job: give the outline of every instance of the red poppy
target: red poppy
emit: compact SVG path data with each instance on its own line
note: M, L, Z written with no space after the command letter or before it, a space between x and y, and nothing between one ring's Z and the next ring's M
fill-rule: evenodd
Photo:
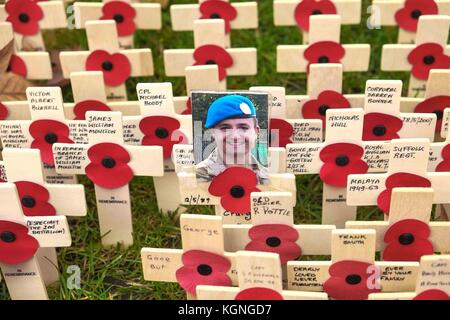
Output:
M21 203L22 208L24 215L29 216L52 216L56 215L56 211L54 207L48 202L50 197L48 190L43 186L32 182L26 181L17 181L15 183L19 196Z
M128 164L131 160L130 156L127 150L118 144L112 143L100 143L90 147L87 154L91 162L86 168L85 171L87 176L92 182L101 187L109 189L115 189L128 184L133 179L133 172L131 168Z
M179 268L176 272L176 278L181 287L189 293L196 295L196 285L231 286L231 280L227 274L231 267L231 263L226 257L206 251L198 250L189 250L191 251L184 252L182 256L183 267Z
M428 239L430 235L430 228L425 222L414 219L405 219L397 222L390 226L384 236L384 241L386 245L382 255L384 261L420 261L421 256L435 253L434 252L433 245Z
M6 21L11 21L14 32L27 36L36 35L39 31L39 21L45 17L43 11L38 4L31 0L10 0L6 2L5 9L8 15Z
M226 33L229 33L231 28L230 25L230 21L234 20L237 16L237 10L228 2L220 0L208 0L201 3L199 8L202 15L201 15L200 19L223 19L225 23L225 27Z
M322 120L323 128L325 128L326 122L326 110L331 109L350 108L351 106L348 100L340 93L335 91L329 90L325 90L320 93L316 99L311 99L305 102L302 108L302 112L303 118L308 119L318 119Z
M319 157L324 163L320 170L320 177L325 184L336 187L345 187L347 184L347 177L351 174L365 174L368 170L368 165L362 158L365 150L360 146L350 143L335 143L325 146L320 152Z
M140 122L139 127L144 136L142 140L142 145L151 145L162 146L164 157L167 158L171 156L173 147L176 144L184 144L188 142L187 137L179 130L180 124L178 120L167 116L150 116L143 118Z
M257 182L256 174L250 169L243 167L230 167L212 179L208 190L211 195L221 197L220 203L225 210L238 214L245 214L250 212L250 196L251 192L259 192L260 190L256 188Z
M397 139L399 138L398 131L403 127L403 122L401 119L394 116L382 113L372 112L374 113L368 113L364 115L363 134L362 141L379 141Z
M188 114L192 114L192 105L191 98L189 97L186 102L186 109L181 113L184 115Z
M269 125L270 129L270 147L286 147L287 144L292 143L291 138L293 134L293 128L291 124L285 120L281 119L272 118Z
M23 59L18 56L19 55L12 54L9 63L7 70L8 71L23 77L26 78L27 74L27 68L25 63Z
M88 71L102 71L103 73L105 83L110 86L117 86L123 84L129 77L131 73L131 65L127 57L121 53L117 53L111 54L104 50L95 50L89 54L86 61L85 68Z
M301 256L301 249L296 242L299 236L297 230L290 226L281 224L265 224L263 225L254 226L249 230L248 234L251 240L246 246L244 250L255 251L259 251L277 253L279 254L281 263L283 264L296 259Z
M24 225L8 221L0 220L0 262L3 263L12 265L24 262L32 258L39 247L38 241L33 237L28 234L28 228Z
M450 296L445 292L441 290L437 289L430 289L425 291L424 291L417 295L413 300L450 300Z
M380 210L381 210L387 215L389 215L390 203L391 199L392 189L398 187L431 187L431 182L426 178L413 174L402 172L391 174L386 180L385 183L386 189L379 194L377 200L377 204Z
M425 43L418 46L414 49L408 54L408 62L412 65L411 74L418 79L423 80L427 80L429 73L431 69L450 69L450 57L444 53L444 48L440 44L434 43Z
M416 32L420 16L425 15L431 15L438 14L438 7L434 0L407 0L404 2L404 6L395 13L395 19L400 28L404 30L412 32Z
M450 108L450 96L440 95L442 96L435 96L427 99L418 104L415 108L414 112L419 113L435 113L437 117L435 132L439 133L441 131L443 115L445 108Z
M307 72L309 72L309 65L316 63L341 63L341 59L345 56L345 51L344 47L340 44L336 42L330 41L321 41L312 44L308 46L308 47L304 52L304 56L306 60L308 60Z
M5 105L0 102L0 120L5 120L8 116L9 112Z
M336 14L337 10L334 4L329 0L304 0L299 2L295 9L294 15L298 27L304 31L309 31L309 20L311 15L328 14Z
M134 21L136 15L136 11L131 5L126 2L122 1L112 1L104 4L102 8L102 12L103 14L100 18L100 20L115 20L119 37L132 35L135 32L136 28Z
M54 164L52 145L57 142L60 143L74 143L69 137L69 127L65 124L59 121L53 120L37 120L33 121L29 128L29 131L34 140L31 144L31 148L35 148L40 150L41 159L45 164L52 165Z
M332 298L340 300L363 300L367 299L369 294L373 293L380 292L379 283L369 283L372 279L379 282L379 279L373 279L374 273L371 269L375 266L374 265L364 262L349 260L344 260L332 264L329 269L330 278L326 280L323 286L325 292Z
M441 156L443 159L437 166L435 170L437 172L450 172L450 144L444 147L441 152Z
M215 45L204 45L195 49L193 55L195 62L193 65L208 65L215 64L218 66L219 74L219 79L220 81L226 78L227 74L226 69L233 65L233 60L230 54L223 48L219 46Z
M111 109L104 103L100 101L94 100L87 100L79 102L74 106L75 121L76 120L85 120L85 115L87 111L111 111Z
M284 300L283 296L275 290L268 288L258 287L254 287L256 288L251 288L245 289L241 291L236 295L235 300L267 300L265 301L272 300Z

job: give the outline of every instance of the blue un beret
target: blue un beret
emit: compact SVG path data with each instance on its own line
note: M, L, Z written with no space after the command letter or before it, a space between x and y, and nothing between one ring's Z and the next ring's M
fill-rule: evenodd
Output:
M205 127L206 129L213 127L218 123L226 119L243 117L242 118L256 117L255 107L251 101L247 98L243 96L239 95L226 95L214 101L209 108L207 113L207 117Z

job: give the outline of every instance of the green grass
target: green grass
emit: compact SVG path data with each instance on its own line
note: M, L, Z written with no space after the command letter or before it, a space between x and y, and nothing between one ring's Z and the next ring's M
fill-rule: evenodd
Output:
M120 248L103 249L100 243L100 237L95 205L94 189L91 182L83 177L79 180L86 186L86 193L89 209L87 217L71 221L71 229L73 241L72 247L58 249L59 264L61 280L55 287L49 289L50 299L184 299L184 293L177 284L147 282L143 280L140 258L140 248L145 247L180 248L179 224L176 217L162 214L157 208L152 178L135 178L130 185L132 201L134 236L134 245L125 250ZM294 27L273 27L272 0L260 0L259 5L259 30L232 31L232 47L256 47L258 51L258 76L232 77L228 80L228 89L246 89L254 85L285 86L288 94L304 94L306 90L306 78L304 74L276 74L276 44L298 44L301 40L300 32ZM378 30L369 30L366 26L368 0L363 0L362 21L360 25L342 27L341 43L370 43L372 47L371 65L368 72L344 74L343 93L360 93L364 91L366 80L379 78L403 80L406 89L408 75L404 73L384 73L379 71L381 48L384 43L395 43L397 36L396 28L385 28ZM191 32L172 32L170 25L169 9L165 8L163 12L163 29L159 31L138 31L136 37L136 47L148 47L152 49L156 76L129 80L127 86L130 100L136 99L135 86L138 82L151 82L172 81L175 96L185 95L184 78L168 78L164 77L163 50L171 48L193 48L193 37ZM320 223L322 183L317 176L297 176L297 203L295 211L295 223ZM78 47L87 48L84 30L60 30L44 34L48 50L67 50ZM81 267L81 290L71 290L66 287L67 269L71 264ZM375 208L359 208L358 213L358 220L377 220L382 219L380 212ZM204 207L190 207L187 212L194 213L214 214L212 208ZM9 299L6 287L3 282L0 286L0 299ZM65 101L72 101L71 88L63 88ZM197 0L183 0L170 3L193 3Z

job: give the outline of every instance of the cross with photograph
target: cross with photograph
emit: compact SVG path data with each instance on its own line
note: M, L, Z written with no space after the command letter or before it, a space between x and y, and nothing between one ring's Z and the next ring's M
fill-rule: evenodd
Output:
M191 94L193 127L195 168L197 179L202 182L208 182L229 167L238 166L246 167L254 171L258 179L258 184L269 184L268 157L268 107L269 97L268 93L250 92L216 92L194 91Z

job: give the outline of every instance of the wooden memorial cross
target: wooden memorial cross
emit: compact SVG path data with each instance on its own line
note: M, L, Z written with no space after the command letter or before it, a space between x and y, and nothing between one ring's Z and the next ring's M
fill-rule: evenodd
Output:
M53 216L57 215L72 216L76 217L85 216L87 212L84 190L84 186L80 184L49 184L45 183L41 159L39 150L31 149L5 148L2 152L3 161L0 162L0 166L4 166L5 180L15 184L20 198L23 213L26 217L41 216ZM58 266L56 251L54 248L39 248L36 254L39 262L44 279L44 282L48 285L58 281L59 277Z
M202 284L228 286L237 285L237 275L235 269L235 253L224 252L224 238L222 226L222 217L214 216L191 214L182 214L180 217L180 224L182 249L141 248L141 257L143 269L144 279L148 281L177 282L187 293L187 298L195 298L197 286Z
M223 19L208 19L206 20L196 20L194 23L194 41L195 49L168 49L164 50L164 61L166 76L170 77L185 76L187 66L198 65L216 64L219 69L219 80L225 82L227 76L252 75L256 75L257 71L257 52L256 48L226 48L225 24ZM222 85L226 88L226 83Z
M450 69L450 57L448 53L447 38L448 38L450 23L450 16L436 15L429 16L420 16L416 35L415 44L387 44L383 45L381 61L381 71L411 71L408 93L408 96L415 97L422 97L425 92L425 84L431 69Z
M47 293L37 254L38 248L70 247L71 243L70 230L65 216L43 216L25 217L22 210L22 205L15 184L11 183L0 183L0 201L2 204L0 207L0 242L2 243L0 251L0 268L7 286L10 295L13 300L25 300L48 299Z
M369 300L450 300L450 286L449 282L450 276L450 255L426 255L421 257L420 262L419 273L415 282L415 292L375 293L369 295Z
M274 22L274 26L296 26L301 30L303 37L302 37L304 45L308 43L309 21L311 15L330 14L336 14L340 16L344 25L359 24L361 17L361 0L323 0L319 1L313 0L274 0L273 4Z
M367 71L369 66L370 48L370 44L350 44L340 45L340 38L341 17L336 15L312 15L310 20L309 45L277 45L277 72L282 73L307 73L309 69L310 64L319 63L342 63L344 72L358 72Z
M419 266L419 262L385 261L375 262L376 232L371 229L360 229L356 230L338 229L332 231L331 254L331 261L289 261L287 265L288 283L288 290L319 291L325 291L331 299L342 300L366 300L369 294L377 292L395 292L413 290L413 283L417 276Z
M364 141L383 141L401 138L427 138L433 141L435 135L436 119L436 115L431 113L401 113L401 106L400 102L402 89L402 81L398 80L370 80L366 81L364 108L365 113L364 117L363 138Z
M0 21L11 21L14 32L14 37L17 48L22 51L45 51L45 46L41 31L45 30L63 28L67 28L67 24L66 13L63 1L43 1L39 2L32 0L6 0L4 4L0 5Z
M129 1L103 0L103 3L95 3L78 1L74 3L75 27L80 29L85 27L87 21L98 20L115 20L119 39L119 44L122 49L129 49L133 47L133 37L136 30L160 30L162 26L161 3L134 3Z
M406 0L373 0L371 7L371 18L370 22L372 27L389 26L398 26L398 43L414 43L419 19L423 15L438 15L436 14L446 15L450 15L450 1L446 0L426 0L422 1Z
M326 122L325 141L320 143L288 144L286 148L286 162L285 171L297 174L319 174L323 182L322 223L335 225L342 228L346 221L356 219L356 208L349 207L346 203L346 194L347 176L352 172L359 172L364 173L368 171L377 172L384 172L387 168L387 155L385 142L373 141L362 142L363 122L363 110L358 108L348 108L344 109L329 109L326 113Z
M117 38L117 32L115 22L111 20L103 21L89 21L85 23L88 41L89 51L67 52L60 52L60 58L64 77L69 79L71 72L82 71L102 71L104 76L108 100L121 101L127 100L125 82L129 77L152 76L154 71L153 66L152 53L150 49L138 49L120 50Z
M170 12L173 31L189 31L194 30L194 22L199 19L223 19L225 23L225 31L227 36L226 45L228 48L230 45L230 37L229 37L231 29L235 30L246 29L258 29L258 7L257 2L240 2L232 3L228 0L198 0L199 4L174 4L170 6Z
M199 300L328 300L327 293L315 292L308 292L283 290L282 277L282 270L279 255L275 253L248 251L238 251L236 254L236 268L239 286L237 287L232 287L201 285L197 286L196 292Z
M9 120L0 122L0 137L3 147L8 148L32 148L40 150L41 158L44 165L44 180L48 183L76 183L76 177L73 175L60 175L55 172L52 148L52 144L58 141L60 142L71 143L75 140L84 140L83 135L77 132L83 133L78 128L80 124L76 121L65 120L61 88L59 87L29 87L26 91L28 102L28 114L30 114L31 120Z
M287 192L252 192L251 197L251 224L224 224L225 251L234 252L241 250L262 251L276 253L280 256L279 260L283 266L289 261L295 260L301 256L308 255L330 255L331 251L331 234L335 227L334 225L305 225L307 224L294 225L294 221L292 199L291 193Z
M163 176L163 156L162 148L158 146L124 146L122 116L120 112L87 111L86 116L88 131L88 144L76 144L54 143L53 148L56 169L57 173L74 174L85 174L95 184L95 189L102 242L105 247L120 243L126 246L133 244L132 229L132 219L129 189L129 183L134 176Z
M348 221L345 228L352 229L375 229L377 237L376 250L382 252L382 260L387 261L420 261L420 256L431 254L435 252L444 253L450 252L450 240L448 236L450 229L450 222L430 222L434 193L431 188L393 188L392 193L388 221Z
M362 206L377 205L387 216L389 212L392 189L398 187L431 187L434 191L433 203L438 204L446 204L450 203L450 190L448 187L450 176L450 172L427 172L427 168L430 154L430 143L428 139L393 139L390 144L389 160L387 173L351 174L348 177L347 190L347 204L350 206Z

